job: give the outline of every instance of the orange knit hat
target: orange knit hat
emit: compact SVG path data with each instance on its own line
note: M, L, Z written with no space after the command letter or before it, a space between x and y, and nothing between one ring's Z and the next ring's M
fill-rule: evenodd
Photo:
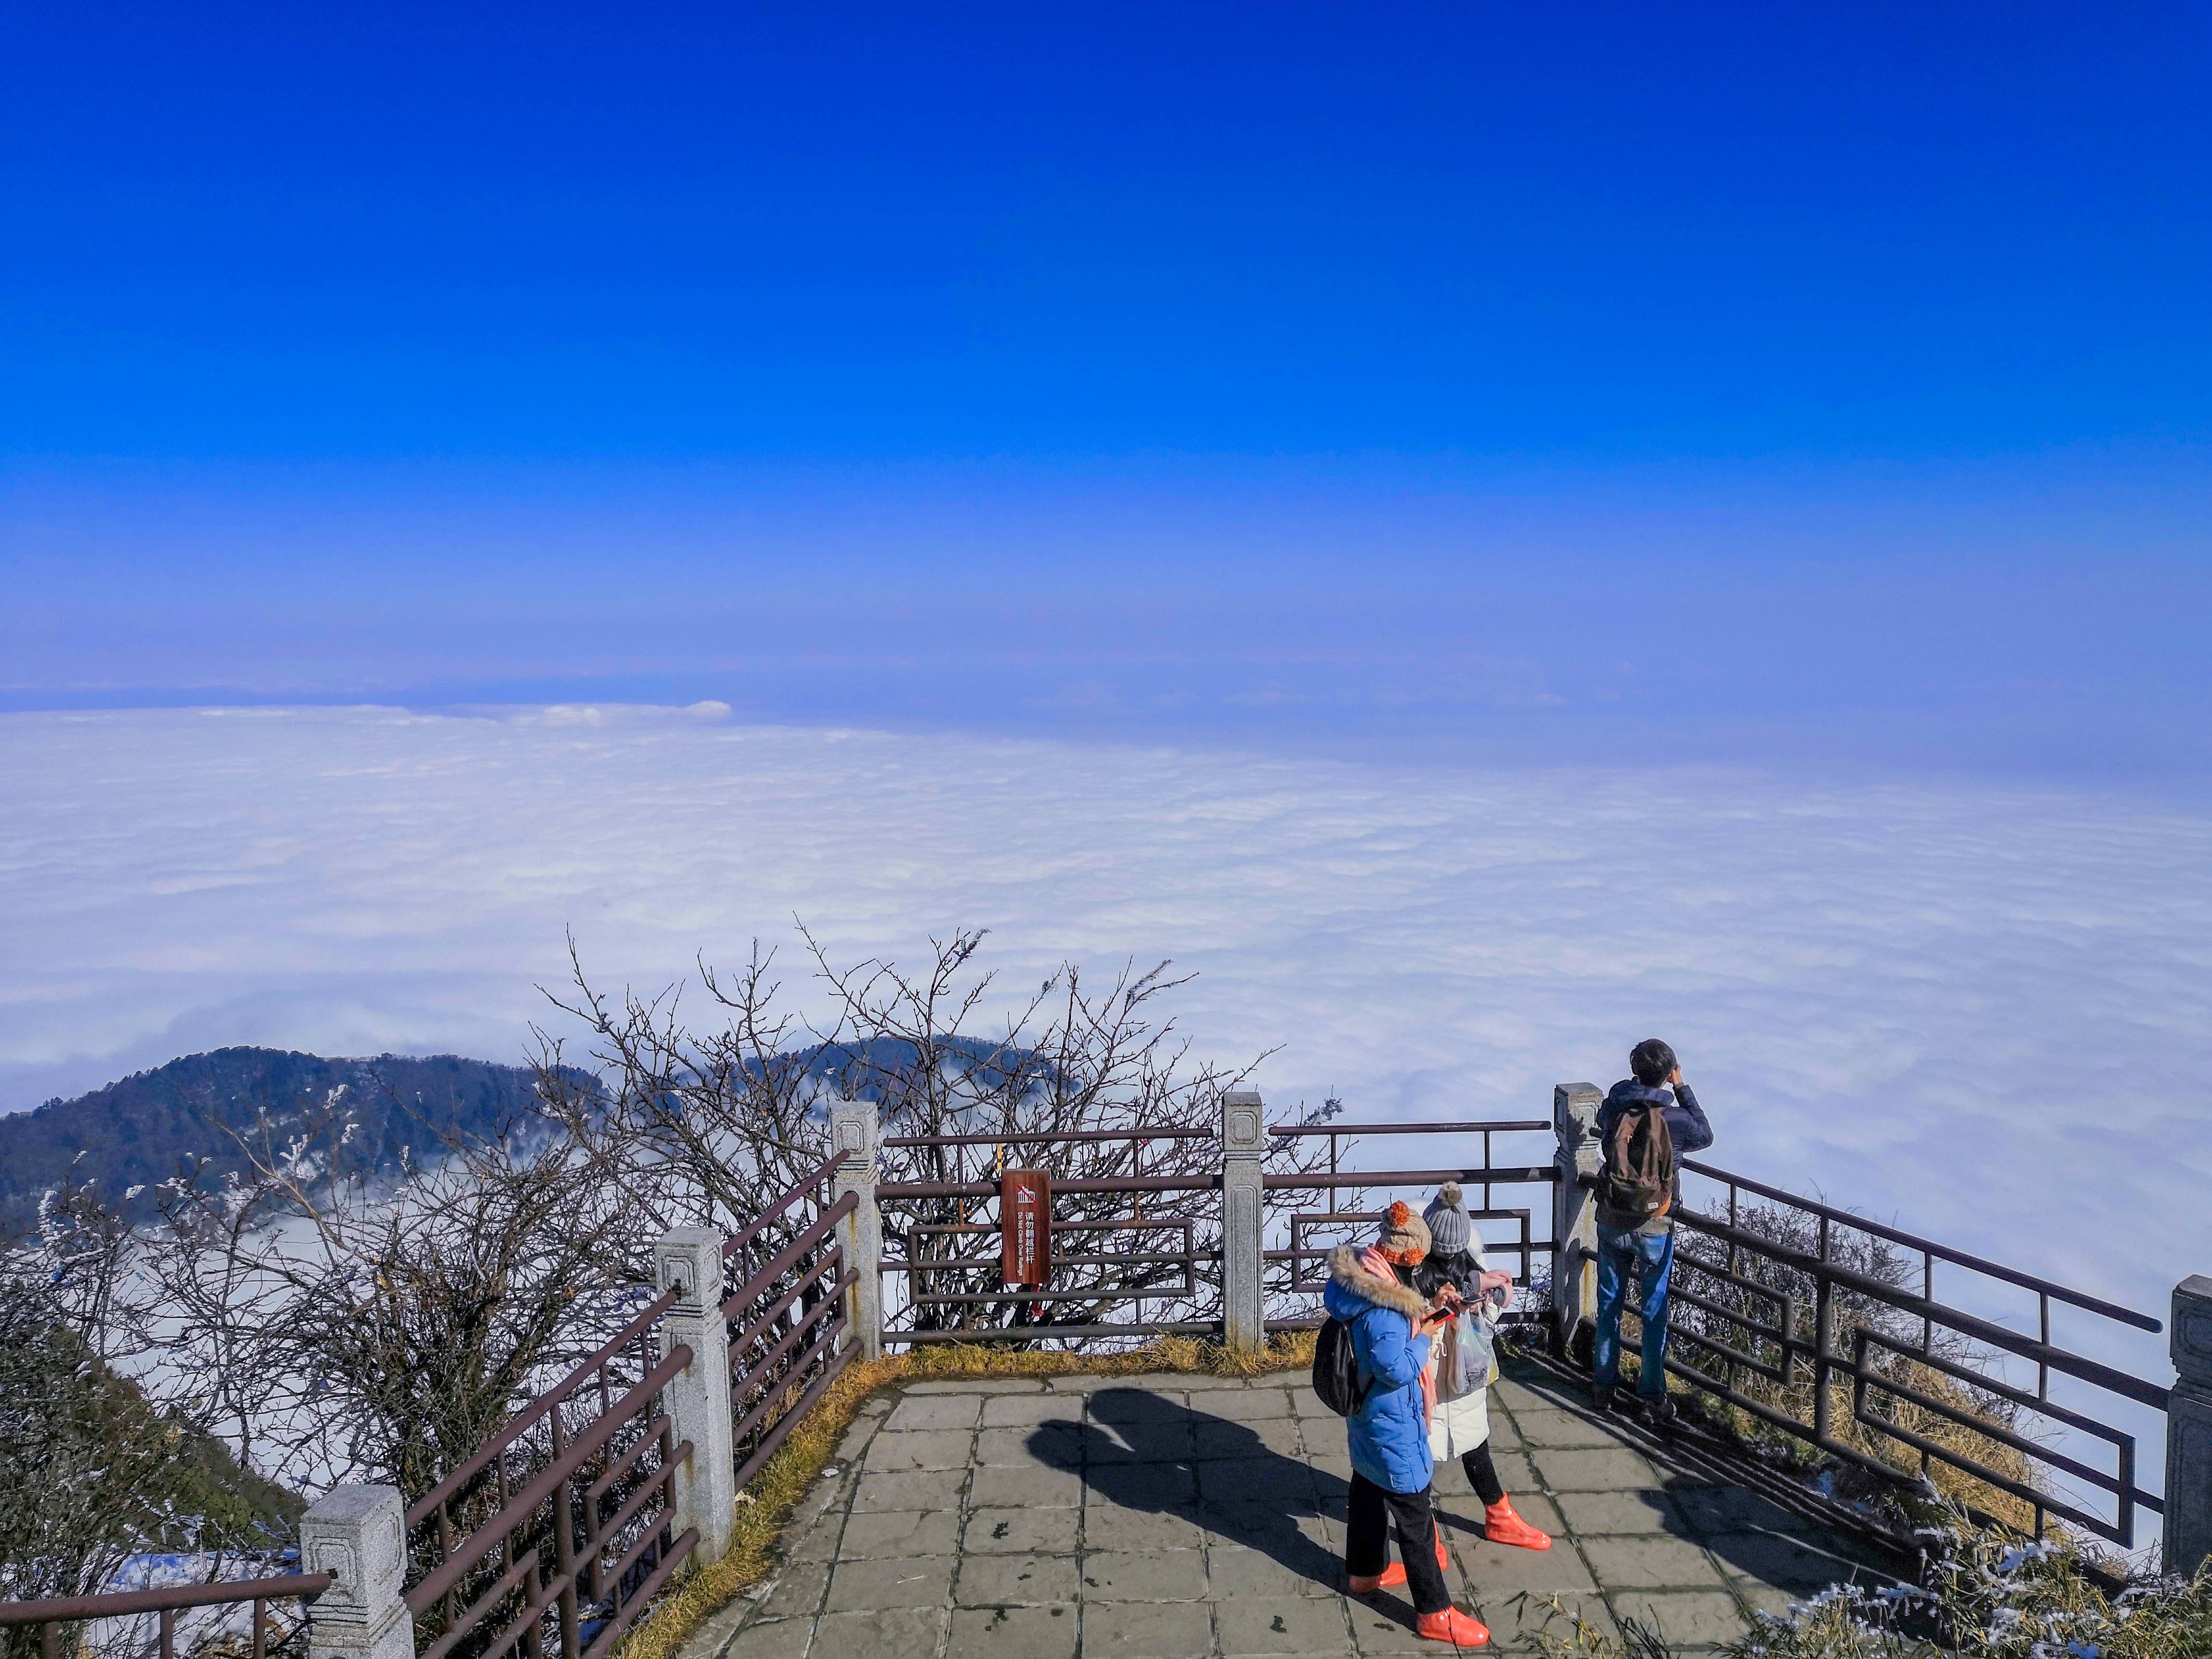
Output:
M1422 1261L1431 1249L1431 1234L1425 1221L1403 1201L1394 1201L1383 1217L1377 1244L1385 1258L1397 1264L1409 1266Z

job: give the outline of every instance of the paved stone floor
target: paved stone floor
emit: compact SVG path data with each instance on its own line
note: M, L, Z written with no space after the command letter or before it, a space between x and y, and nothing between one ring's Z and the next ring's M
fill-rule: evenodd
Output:
M1449 1650L1414 1638L1402 1591L1351 1600L1339 1590L1348 1464L1342 1423L1318 1403L1301 1373L1249 1382L1189 1376L925 1382L873 1397L783 1540L787 1555L775 1577L702 1629L682 1659L912 1659L987 1655L1012 1659L1199 1659L1200 1656L1430 1654ZM1588 1419L1573 1385L1531 1366L1492 1392L1495 1461L1522 1514L1556 1536L1551 1551L1534 1553L1490 1545L1459 1466L1438 1471L1439 1506L1455 1558L1453 1594L1493 1627L1492 1651L1522 1652L1552 1599L1610 1632L1620 1617L1638 1618L1687 1651L1732 1638L1751 1607L1777 1608L1841 1577L1883 1578L1887 1557L1793 1515L1704 1462Z

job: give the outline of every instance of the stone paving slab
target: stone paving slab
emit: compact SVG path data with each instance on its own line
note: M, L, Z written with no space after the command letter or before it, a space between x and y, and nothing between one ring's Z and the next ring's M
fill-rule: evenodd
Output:
M1636 1487L1595 1492L1576 1491L1559 1492L1549 1500L1554 1514L1579 1536L1669 1533L1683 1534L1690 1531L1672 1495L1658 1487ZM1522 1513L1534 1524L1553 1530L1523 1508Z
M794 1514L775 1576L696 1634L680 1659L1250 1659L1449 1652L1415 1636L1403 1592L1349 1599L1340 1585L1349 1467L1341 1421L1317 1405L1302 1372L1249 1381L1202 1376L946 1380L913 1385L869 1401L823 1480ZM1571 1385L1536 1369L1492 1390L1496 1464L1523 1516L1555 1536L1550 1551L1510 1550L1484 1537L1480 1507L1456 1463L1438 1470L1437 1497L1455 1599L1492 1626L1492 1652L1525 1654L1538 1627L1565 1633L1576 1616L1607 1635L1633 1617L1691 1653L1736 1636L1751 1609L1776 1610L1843 1577L1877 1577L1885 1558L1863 1541L1829 1534L1753 1491L1722 1480L1584 1410Z
M1079 1584L1085 1570L1072 1555L970 1555L962 1559L954 1595L957 1605L971 1607L1075 1605L1079 1594Z
M960 1547L961 1518L950 1509L922 1511L854 1511L848 1519L837 1542L836 1555L838 1559L883 1559L956 1553Z
M890 1414L884 1426L892 1431L956 1430L976 1427L983 1401L982 1396L952 1395L918 1395L902 1400Z
M1044 1607L1006 1607L985 1609L956 1608L951 1620L949 1652L988 1654L1006 1659L1075 1659L1079 1646L1078 1607L1069 1605Z
M1077 1553L1081 1515L1079 1508L1026 1507L1023 1508L985 1508L970 1510L962 1545L965 1553L982 1554L1011 1553L1052 1553L1073 1556Z

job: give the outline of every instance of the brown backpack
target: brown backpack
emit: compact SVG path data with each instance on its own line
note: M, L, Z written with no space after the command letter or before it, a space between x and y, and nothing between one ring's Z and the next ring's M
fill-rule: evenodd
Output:
M1667 1214L1671 1209L1678 1164L1664 1110L1656 1104L1647 1104L1622 1112L1603 1148L1604 1201L1609 1209L1643 1223Z

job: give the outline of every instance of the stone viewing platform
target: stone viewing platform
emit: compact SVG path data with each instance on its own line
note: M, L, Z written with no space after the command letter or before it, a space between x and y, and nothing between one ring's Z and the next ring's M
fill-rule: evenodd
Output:
M2123 1371L2055 1327L2162 1333L2166 1322L1721 1168L1686 1160L1703 1200L1674 1212L1686 1232L1668 1375L1699 1407L1660 1440L1627 1420L1592 1419L1583 1363L1595 1314L1594 1086L1559 1085L1551 1118L1448 1123L1267 1126L1256 1093L1225 1093L1219 1125L1040 1132L1045 1147L1170 1141L1179 1165L1095 1176L998 1167L1006 1133L882 1138L872 1103L836 1103L829 1153L737 1231L680 1226L654 1242L656 1295L596 1352L410 1504L392 1487L341 1486L307 1512L306 1565L273 1594L305 1598L308 1659L495 1659L515 1650L608 1654L693 1572L728 1559L745 1504L788 1500L780 1480L752 1486L852 1365L933 1343L1048 1343L1114 1352L1172 1335L1257 1362L1273 1328L1309 1325L1333 1242L1375 1225L1376 1194L1480 1188L1491 1256L1553 1294L1516 1320L1492 1401L1498 1472L1523 1515L1557 1540L1542 1553L1492 1545L1455 1462L1437 1471L1455 1600L1492 1627L1497 1650L1526 1652L1544 1632L1650 1631L1677 1655L1708 1650L1839 1579L1880 1583L1917 1568L1869 1542L1869 1522L1762 1458L1860 1471L1900 1491L1936 1482L2007 1507L2020 1536L2049 1537L2054 1522L2131 1551L2158 1517L2164 1561L2187 1573L2212 1553L2212 1279L2185 1279L2173 1293L2171 1383ZM1251 1381L1194 1375L964 1379L886 1382L794 1512L767 1582L695 1628L688 1603L665 1638L689 1659L1147 1654L1159 1658L1427 1652L1399 1595L1348 1601L1338 1590L1349 1474L1342 1424L1314 1400L1303 1370ZM107 1609L55 1600L0 1607L0 1620L53 1630ZM2148 1411L2165 1431L2166 1497L2141 1486L2136 1428ZM1770 1444L1756 1457L1704 1427L1714 1405L1757 1419ZM1337 1138L1390 1139L1411 1168L1344 1168ZM1318 1137L1329 1151L1270 1174L1268 1143ZM268 1601L244 1581L193 1588L191 1606ZM352 1586L365 1551L384 1564L337 1599L324 1568ZM1993 1420L1970 1389L1987 1385L2017 1413ZM1553 1155L1498 1154L1492 1141L1518 1136ZM2002 1287L2011 1323L1973 1310Z
M1316 1400L1303 1371L1245 1381L1198 1375L932 1381L873 1396L781 1540L784 1557L768 1582L713 1619L683 1650L683 1659L901 1659L992 1655L1012 1659L1200 1659L1200 1656L1340 1656L1450 1652L1413 1635L1411 1605L1394 1590L1353 1601L1340 1591L1347 1464L1343 1423ZM1531 1652L1527 1633L1559 1604L1610 1634L1624 1616L1651 1625L1681 1651L1736 1637L1752 1609L1777 1610L1841 1578L1887 1583L1911 1565L1773 1500L1793 1493L1772 1474L1685 1443L1660 1443L1626 1423L1592 1421L1582 1386L1540 1362L1519 1359L1492 1393L1497 1468L1523 1516L1555 1537L1545 1553L1492 1546L1457 1463L1438 1468L1438 1505L1454 1559L1452 1593L1492 1628L1492 1651Z

